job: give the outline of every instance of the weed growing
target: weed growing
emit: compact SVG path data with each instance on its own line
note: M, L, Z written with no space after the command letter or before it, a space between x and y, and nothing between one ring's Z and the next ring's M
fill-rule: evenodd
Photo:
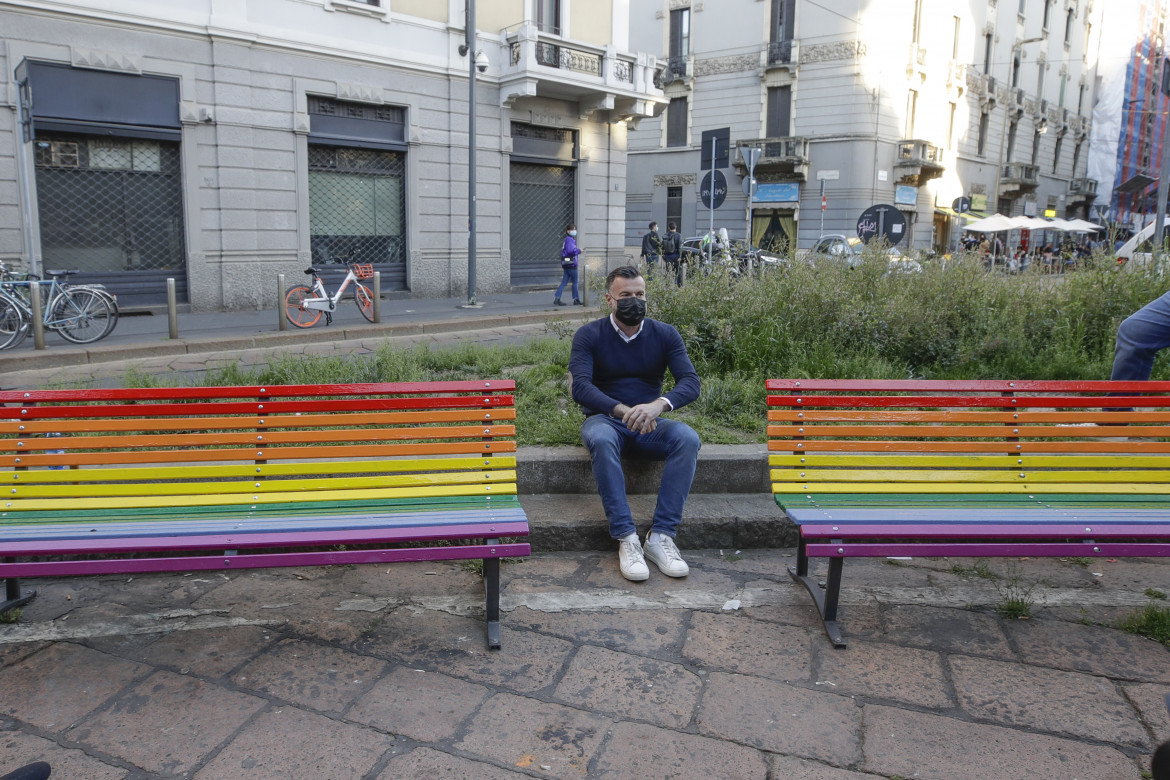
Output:
M1152 639L1170 647L1170 607L1162 606L1152 601L1143 608L1133 613L1121 622L1120 627L1127 632Z

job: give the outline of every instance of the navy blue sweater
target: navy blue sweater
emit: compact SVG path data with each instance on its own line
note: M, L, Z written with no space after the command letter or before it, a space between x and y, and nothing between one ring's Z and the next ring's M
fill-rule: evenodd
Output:
M668 368L675 381L675 387L665 396L676 410L697 399L700 391L700 380L690 360L678 331L670 325L651 319L644 320L642 331L633 341L626 343L613 327L608 316L588 323L577 330L573 340L569 368L572 378L572 396L582 407L586 415L601 413L609 414L619 403L631 406L650 402L662 396L662 386L665 372Z

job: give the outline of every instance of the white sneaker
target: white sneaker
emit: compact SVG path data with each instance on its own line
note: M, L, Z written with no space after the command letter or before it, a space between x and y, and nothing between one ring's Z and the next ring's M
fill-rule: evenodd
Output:
M647 538L643 551L645 557L654 562L663 574L673 577L683 577L688 575L689 567L683 559L674 541L671 537L658 533L650 533Z
M619 567L622 575L628 580L638 582L647 580L649 576L649 570L645 562L642 549L640 545L636 534L631 534L628 538L619 540Z

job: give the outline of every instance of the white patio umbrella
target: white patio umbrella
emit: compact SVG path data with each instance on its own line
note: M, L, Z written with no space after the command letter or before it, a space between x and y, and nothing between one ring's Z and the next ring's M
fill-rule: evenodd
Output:
M993 233L1014 230L1018 227L1011 218L1005 216L997 213L983 219L972 222L964 226L963 229L976 232Z
M1056 229L1054 225L1045 220L1033 217L1021 216L1010 218L1013 227L1018 229L1035 230Z
M1047 221L1047 229L1058 230L1065 232L1076 232L1072 222L1061 218L1053 218Z
M1071 220L1067 220L1070 232L1093 232L1105 229L1102 226L1079 218Z

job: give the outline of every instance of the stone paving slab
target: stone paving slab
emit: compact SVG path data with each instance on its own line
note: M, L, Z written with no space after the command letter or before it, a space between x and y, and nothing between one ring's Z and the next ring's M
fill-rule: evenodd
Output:
M1132 612L1148 600L1128 582L1165 578L1170 562L1141 561L1142 573L1126 578L1120 561L1109 583L1047 588L1054 603L1040 620L1011 621L993 612L1000 595L989 582L936 561L851 561L841 615L849 649L833 650L808 604L808 594L783 573L792 549L688 550L692 574L680 581L655 574L644 584L624 581L610 552L541 554L503 567L503 649L485 648L482 583L464 564L444 562L43 580L42 593L16 624L0 624L0 761L50 759L58 776L121 780L308 777L383 779L402 777L742 778L798 780L1064 778L1138 778L1155 743L1170 736L1170 716L1164 710L1170 654L1166 647L1104 625L1085 625L1078 605ZM1025 577L1049 573L1022 561Z

